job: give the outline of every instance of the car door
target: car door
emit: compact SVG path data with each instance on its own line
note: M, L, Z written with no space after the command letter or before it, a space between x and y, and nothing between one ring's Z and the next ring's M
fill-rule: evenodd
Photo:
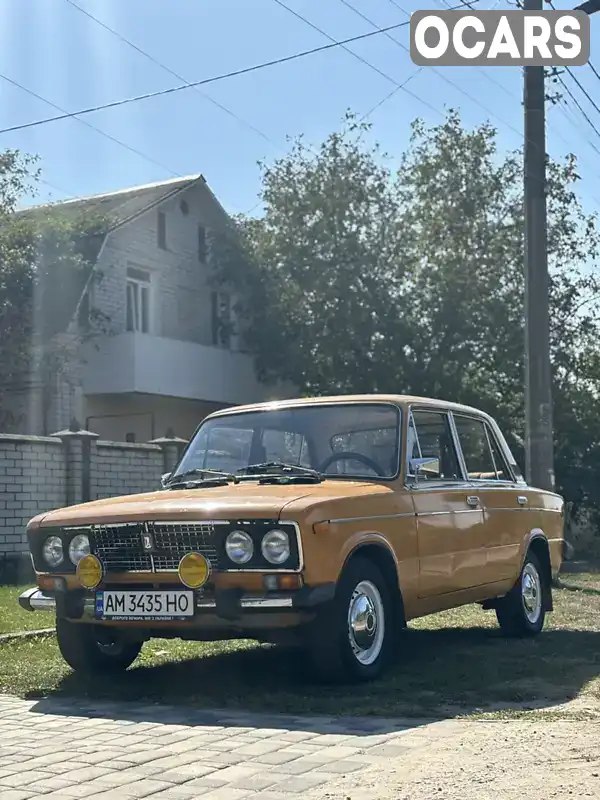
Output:
M419 565L419 578L418 597L424 598L445 594L479 585L482 581L481 570L485 563L485 553L482 549L483 539L483 512L471 498L470 486L465 477L450 414L445 410L415 407L410 410L407 445L407 483L410 487L416 515ZM415 459L437 459L437 468L432 469L430 464L423 473L416 474Z
M531 515L528 511L529 493L525 484L517 479L493 426L484 418L472 415L455 412L453 418L473 495L479 497L484 514L485 582L492 583L509 579L518 573L520 547L532 524Z

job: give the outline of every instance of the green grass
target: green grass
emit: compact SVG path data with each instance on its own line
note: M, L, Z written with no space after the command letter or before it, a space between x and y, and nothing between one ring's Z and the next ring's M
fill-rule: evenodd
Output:
M60 658L54 638L30 640L0 645L0 692L31 698L53 695L177 704L200 708L221 707L332 715L432 716L465 714L474 715L516 716L540 708L549 709L580 696L600 711L600 575L564 575L565 588L555 591L555 612L549 616L545 632L533 641L506 640L500 635L493 612L484 612L477 606L468 606L413 622L405 637L402 657L382 680L360 687L322 687L311 682L305 659L296 652L244 642L204 644L159 640L148 642L134 667L118 679L91 681L73 675ZM46 627L40 614L29 616L41 620L33 627ZM549 712L550 719L572 712Z
M16 587L12 586L0 586L0 634L42 629L54 627L54 619L52 614L48 612L29 612L22 609L18 603L18 598L21 593L31 586Z

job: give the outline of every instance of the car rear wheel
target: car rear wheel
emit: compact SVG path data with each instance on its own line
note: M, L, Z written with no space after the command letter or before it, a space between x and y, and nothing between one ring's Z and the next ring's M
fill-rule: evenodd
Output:
M519 579L511 591L499 601L496 611L498 621L501 629L505 635L513 637L524 637L537 635L543 629L545 618L544 595L547 588L544 584L544 572L538 559L534 553L528 552Z
M74 671L93 674L124 671L135 661L142 648L142 642L130 640L116 629L83 623L74 623L59 617L56 622L56 632L59 649L63 658Z
M308 646L313 669L320 678L330 682L349 682L371 680L379 676L388 662L392 647L393 627L389 589L378 567L368 559L357 556L350 561L341 576L333 601L321 610L308 632Z

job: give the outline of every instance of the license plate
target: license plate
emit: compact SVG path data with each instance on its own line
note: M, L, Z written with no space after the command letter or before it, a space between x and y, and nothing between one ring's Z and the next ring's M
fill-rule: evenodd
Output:
M96 593L96 600L95 613L96 618L125 621L135 621L139 620L154 621L163 621L188 619L194 616L194 593L190 591L101 591Z

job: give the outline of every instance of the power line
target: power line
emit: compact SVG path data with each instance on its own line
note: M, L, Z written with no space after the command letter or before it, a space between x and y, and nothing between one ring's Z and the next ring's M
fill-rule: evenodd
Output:
M578 80L573 74L568 66L566 68L572 78L578 85L595 108L600 114L600 110L596 104L592 99L587 92L583 87ZM590 59L589 59L587 63L596 77L600 80L600 74ZM553 10L557 10L554 5L553 0L547 0L547 1Z
M133 153L164 170L174 176L179 177L178 173L175 172L165 165L148 156L139 150L131 146L102 130L86 120L82 119L76 114L71 114L65 109L11 78L5 75L0 73L0 78L48 105L63 113L70 118L72 118L109 140L123 147Z
M592 60L588 60L588 65L592 70L595 76L599 79L600 79L600 74L591 61Z
M486 79L500 88L512 98L513 96L509 89L508 89L499 81L490 75L481 67L477 67L478 70ZM462 0L464 6L469 8L471 10L475 10L475 3L481 0L473 0L473 2L469 2L466 0ZM406 15L408 15L408 12L394 0L387 0ZM448 10L452 10L449 0L437 0L438 4L445 6ZM498 4L500 0L496 0L496 5Z
M136 102L177 93L184 90L214 83L234 77L252 73L270 67L286 63L351 43L369 38L393 30L408 26L411 21L407 21L338 41L275 59L208 78L192 82L187 82L181 85L138 95L132 97L95 106L31 122L0 129L0 134L26 129L61 120L130 104Z
M599 138L600 138L600 132L584 109L579 101L564 80L560 74L557 74L558 79L565 90L569 95L584 118ZM593 149L597 149L595 145Z
M385 96L360 118L359 122L363 122L368 118L378 109L398 93L406 84L417 76L424 68L421 66L414 72L401 84L397 86Z
M556 104L557 109L561 112L564 117L587 144L594 150L596 154L600 156L600 148L596 146L592 139L584 135L581 126L578 122L578 118L573 110L567 102L567 100L563 97L560 102ZM571 95L571 99L575 103L577 102ZM563 88L568 89L563 83Z
M443 80L455 88L472 102L481 107L484 111L497 119L507 127L511 129L521 138L522 134L519 130L501 118L461 87L438 70L432 67L433 71ZM367 66L428 107L437 114L444 115L440 111L425 100L399 84L396 80L365 59L348 48L342 48ZM381 29L371 20L356 9L346 0L340 0L376 28L399 47L409 52L409 48L389 35L390 28ZM273 0L278 4L326 37L332 40L330 35L287 5L283 0ZM406 15L410 16L405 10L401 9ZM457 10L456 7L450 10ZM410 20L406 24L410 24Z
M366 59L345 46L345 43L340 43L343 49L355 58L387 80L395 84L397 88L402 90L436 113L440 113L437 109L421 97L403 86L388 74L374 65ZM336 41L333 37L302 15L291 8L282 0L273 0L277 4L325 37L332 42ZM375 24L376 31L372 33L382 33L387 36L389 29L381 29ZM410 21L404 24L410 24Z
M573 72L571 68L567 66L566 69L567 72L580 89L596 111L600 114L600 108L587 91Z
M35 180L38 183L44 184L46 186L64 195L68 198L72 198L73 197L70 193L65 190L61 188L38 176Z
M137 52L179 80L188 83L187 79L173 70L136 44L77 4L74 0L66 0L66 2L97 24L109 32L118 39L132 48ZM207 100L220 109L254 132L269 143L278 146L270 137L251 123L241 117L200 89L195 85L194 90Z

